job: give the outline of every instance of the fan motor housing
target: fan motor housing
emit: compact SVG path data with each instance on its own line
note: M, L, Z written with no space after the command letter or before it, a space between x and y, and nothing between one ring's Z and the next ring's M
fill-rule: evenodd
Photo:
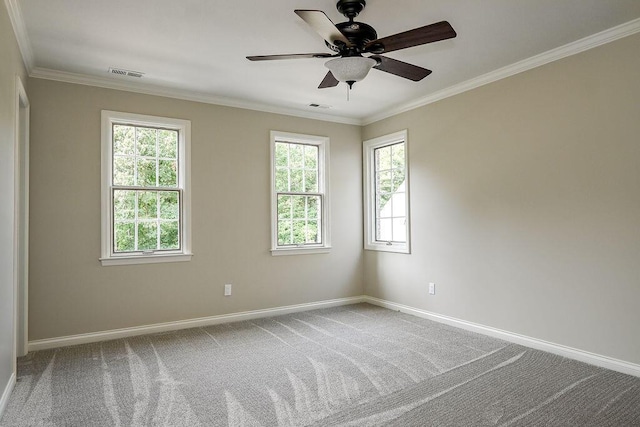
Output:
M377 39L377 33L373 27L365 23L353 21L349 21L336 24L336 26L340 31L343 34L356 46L360 47L369 42Z

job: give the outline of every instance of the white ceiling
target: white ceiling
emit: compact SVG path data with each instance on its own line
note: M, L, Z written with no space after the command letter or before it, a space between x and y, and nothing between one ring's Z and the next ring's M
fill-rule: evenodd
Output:
M321 9L336 23L346 20L335 8L336 0L263 0L242 2L231 0L8 0L23 53L32 76L91 83L105 86L137 88L142 91L186 98L346 122L363 123L412 106L429 97L500 69L623 24L630 23L634 33L639 30L640 0L370 0L357 20L371 24L382 37L443 20L449 21L458 34L457 38L389 53L390 57L433 70L431 75L417 83L375 70L362 82L356 83L348 101L346 85L321 90L316 88L327 72L323 59L253 62L246 60L244 56L289 53L328 52L323 40L294 13L294 9ZM144 72L142 79L109 75L110 66ZM329 109L313 109L309 103L328 105Z

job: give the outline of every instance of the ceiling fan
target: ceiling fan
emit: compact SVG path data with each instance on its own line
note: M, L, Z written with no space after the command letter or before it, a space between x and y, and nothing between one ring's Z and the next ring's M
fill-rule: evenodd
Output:
M336 8L349 20L335 25L325 13L319 10L295 10L294 12L324 38L327 47L335 53L318 53L247 56L248 60L255 61L310 58L334 58L324 64L330 70L317 88L335 87L340 82L345 82L351 87L356 82L365 78L372 67L413 81L419 81L433 72L421 67L387 57L380 54L456 37L456 33L448 22L444 21L378 39L375 29L366 23L354 21L354 19L366 6L366 0L338 0ZM363 54L372 54L365 58Z

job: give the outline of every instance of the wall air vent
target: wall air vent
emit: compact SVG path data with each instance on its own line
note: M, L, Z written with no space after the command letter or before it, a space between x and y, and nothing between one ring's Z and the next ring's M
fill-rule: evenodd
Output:
M144 74L144 73L136 71L129 70L117 68L109 68L109 73L128 77L141 78Z

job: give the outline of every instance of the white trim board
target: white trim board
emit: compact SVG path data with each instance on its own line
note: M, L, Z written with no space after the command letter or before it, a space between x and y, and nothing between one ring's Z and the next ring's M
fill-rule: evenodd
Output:
M517 344L555 354L582 362L634 376L640 377L640 365L566 346L491 327L451 317L369 296L364 296L364 302L423 318L500 339Z
M140 335L164 332L281 315L318 309L354 304L364 302L467 330L551 353L622 373L640 377L640 365L546 341L455 318L369 296L359 296L265 309L241 312L200 318L135 327L31 341L29 343L29 351L34 351L111 340ZM15 379L15 373L4 394L12 389ZM3 408L2 404L7 402L0 401L0 413Z
M100 77L62 71L39 67L35 67L29 73L29 77L61 82L130 92L196 102L242 109L290 116L344 124L361 125L361 120L354 118L326 114L294 108L280 107L248 101L239 100L210 94L206 94L180 89L166 87L150 84L146 84L122 80L117 77Z
M301 304L227 314L170 322L160 323L149 325L67 336L48 339L29 341L29 351L35 351L117 339L134 336L179 330L254 319L281 315L318 309L360 303L366 301L364 296L351 297Z
M10 396L14 388L16 381L16 374L17 373L13 372L0 398L0 419L1 419L7 406Z
M27 33L26 28L18 2L18 0L5 0L4 2L10 19L22 58L28 74L29 74L33 71L34 58L30 40L29 39Z

